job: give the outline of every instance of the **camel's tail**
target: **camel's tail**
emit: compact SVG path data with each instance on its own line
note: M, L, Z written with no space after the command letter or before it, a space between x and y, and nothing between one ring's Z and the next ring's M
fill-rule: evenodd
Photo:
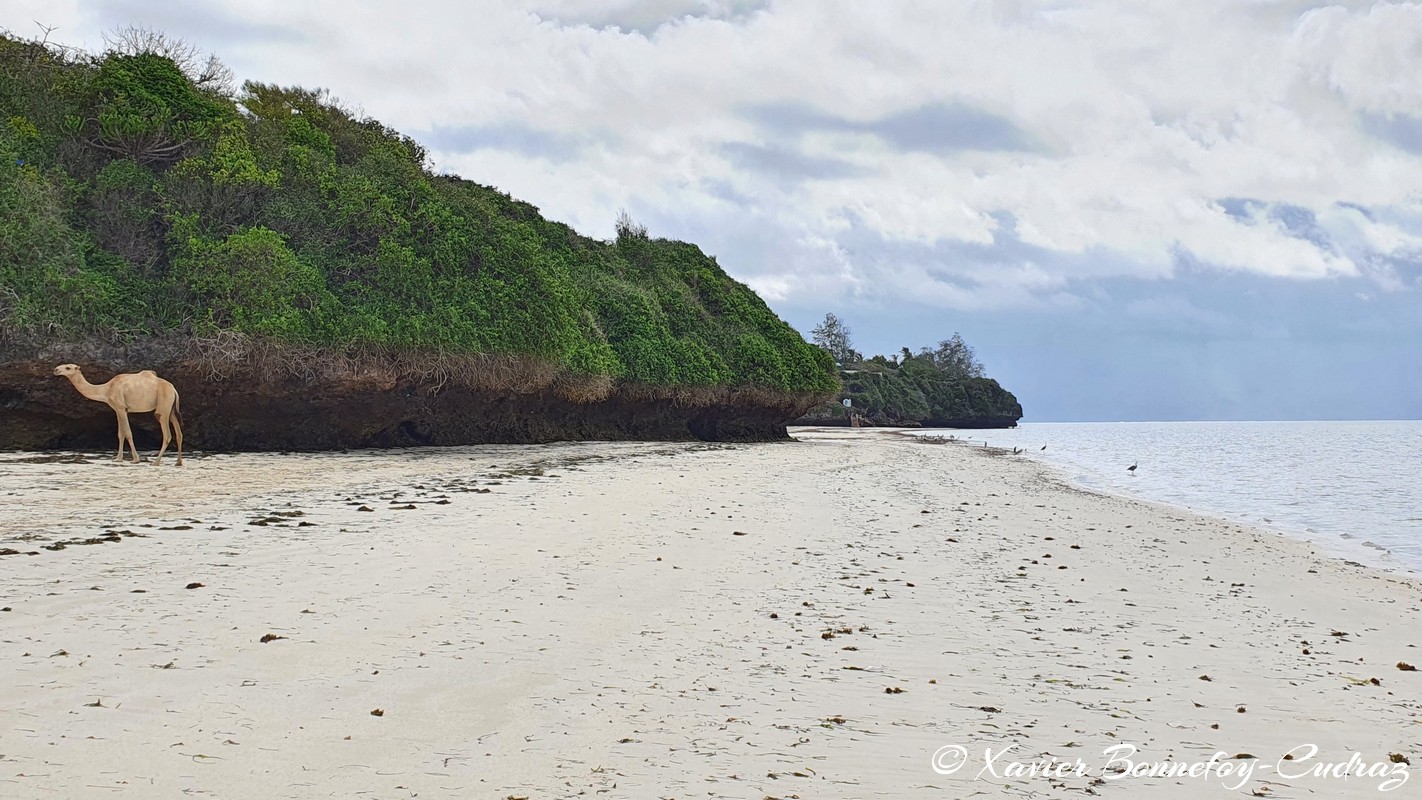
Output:
M173 417L176 422L181 425L182 421L180 410L180 396L175 389L174 395Z

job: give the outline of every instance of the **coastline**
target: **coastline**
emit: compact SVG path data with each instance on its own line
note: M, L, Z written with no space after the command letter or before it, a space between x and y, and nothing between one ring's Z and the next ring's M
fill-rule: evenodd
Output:
M1393 551L1370 540L1361 540L1349 534L1326 533L1300 523L1294 524L1271 519L1259 520L1232 518L1227 512L1134 494L1111 487L1079 483L1063 475L1064 482L1083 491L1129 501L1160 506L1188 514L1210 518L1245 529L1256 530L1317 549L1316 556L1342 561L1347 565L1422 580L1422 570L1399 560ZM1057 464L1033 458L1033 462L1059 473L1064 472Z
M543 797L604 790L615 796L1039 796L1202 797L1231 791L1238 776L1120 778L1100 768L1105 748L1131 743L1145 758L1260 764L1239 790L1291 796L1373 797L1381 778L1283 777L1264 769L1305 743L1319 746L1316 763L1422 757L1422 673L1396 670L1396 662L1422 663L1416 623L1422 581L1325 557L1287 536L1155 503L1074 488L1042 464L920 443L872 429L791 430L799 442L753 445L590 443L284 456L256 454L194 458L180 470L0 459L0 494L8 508L0 546L41 554L0 556L1 664L14 679L0 691L0 707L15 724L0 737L5 796L170 796L186 790L284 797L385 795ZM948 745L976 754L1006 741L1025 757L1082 758L1093 768L1085 775L975 778L981 763L939 775L931 758Z
M991 439L990 449L1010 453L1012 445L1025 445L1017 457L1029 460L1057 473L1065 483L1103 495L1147 502L1285 536L1312 545L1331 557L1352 561L1390 573L1422 577L1422 551L1416 543L1422 531L1414 531L1411 539L1402 528L1382 534L1376 527L1390 523L1399 527L1418 520L1387 519L1370 509L1357 509L1358 495L1336 497L1337 508L1357 508L1346 517L1319 518L1317 508L1301 515L1292 507L1299 503L1268 503L1266 498L1238 493L1236 483L1243 479L1225 466L1206 489L1200 484L1191 485L1183 492L1179 486L1161 486L1159 474L1155 481L1113 480L1110 468L1077 454L1063 456L1060 446L1043 456L1036 447L1050 436L1040 428L1158 425L1338 425L1339 421L1231 422L1206 422L1050 423L1024 423L1023 429L992 433L903 429L904 434L923 436L956 435L960 445ZM1341 424L1370 425L1380 423L1416 424L1411 420L1345 421ZM1320 487L1311 484L1293 491L1315 491ZM1185 470L1209 467L1185 463ZM1141 461L1143 470L1156 467ZM1390 463L1384 454L1380 463Z

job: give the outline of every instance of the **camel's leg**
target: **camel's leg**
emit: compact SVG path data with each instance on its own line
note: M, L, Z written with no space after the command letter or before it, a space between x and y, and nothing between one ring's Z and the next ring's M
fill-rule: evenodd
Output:
M169 415L159 411L155 411L155 417L157 418L162 438L160 449L154 461L154 466L158 466L161 462L161 458L165 453L171 439L169 427Z
M117 454L114 460L121 462L124 458L126 415L124 411L115 408L117 418L116 422L118 447Z
M120 417L124 436L127 441L133 457L133 463L142 463L137 451L127 412L123 412Z

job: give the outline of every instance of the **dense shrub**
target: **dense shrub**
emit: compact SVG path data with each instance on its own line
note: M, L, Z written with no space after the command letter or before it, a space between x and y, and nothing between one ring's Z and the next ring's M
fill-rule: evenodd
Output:
M890 367L870 360L843 372L843 396L850 399L856 412L879 424L963 424L973 420L1019 420L1023 413L1022 407L1015 397L992 379L947 375L921 358L911 358ZM811 420L838 420L846 417L846 410L833 400L812 409L806 416Z
M659 386L745 387L825 394L837 385L832 363L694 245L650 237L635 224L614 243L588 239L489 186L429 172L422 146L373 120L360 118L320 92L248 82L235 98L194 82L170 59L150 52L78 56L0 35L0 334L42 330L48 336L203 334L229 329L285 342L341 347L372 345L395 349L522 356L578 373Z

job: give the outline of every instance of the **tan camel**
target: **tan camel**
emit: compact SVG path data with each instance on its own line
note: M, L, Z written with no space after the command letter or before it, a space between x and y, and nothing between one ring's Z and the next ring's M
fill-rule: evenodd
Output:
M172 438L176 439L178 466L182 466L182 435L179 396L173 384L159 377L151 370L117 375L101 386L88 383L77 364L64 364L54 368L53 375L66 377L84 397L107 404L116 412L118 427L118 452L115 461L123 461L125 441L131 450L134 464L140 461L133 438L128 417L129 413L155 412L162 435L162 444L154 465L158 465ZM175 436L170 437L169 423Z

